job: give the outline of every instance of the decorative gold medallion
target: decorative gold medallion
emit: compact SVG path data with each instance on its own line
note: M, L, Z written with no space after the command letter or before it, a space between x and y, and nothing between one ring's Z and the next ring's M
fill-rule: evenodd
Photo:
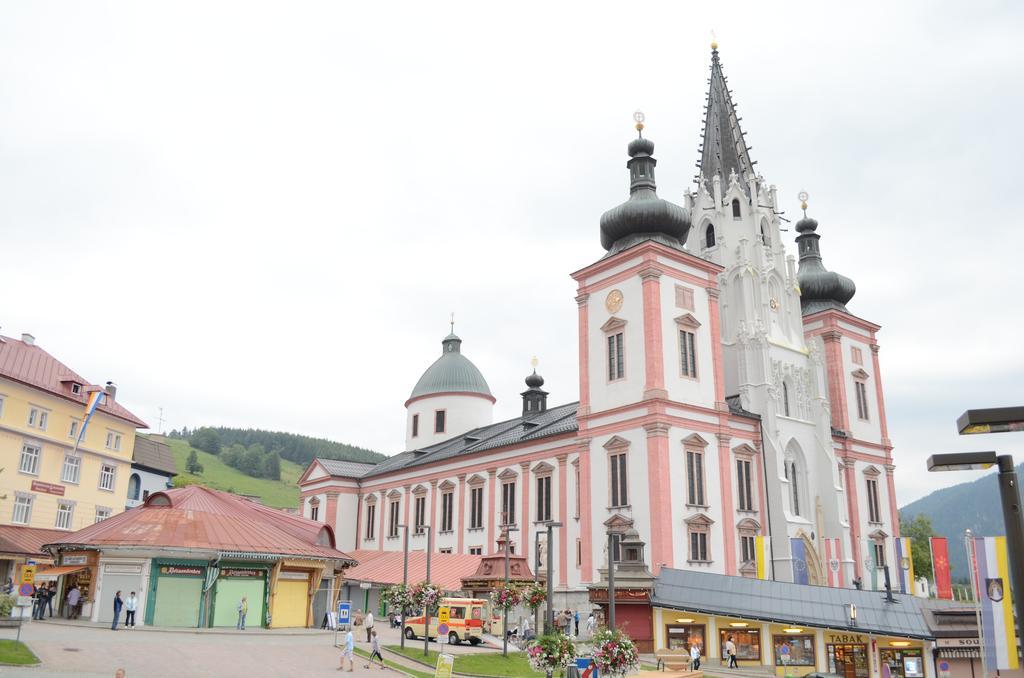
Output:
M609 313L616 313L622 308L624 296L619 289L614 289L608 293L605 303L607 309Z
M779 307L779 303L775 298L771 298L770 301L770 308L773 310L777 310Z

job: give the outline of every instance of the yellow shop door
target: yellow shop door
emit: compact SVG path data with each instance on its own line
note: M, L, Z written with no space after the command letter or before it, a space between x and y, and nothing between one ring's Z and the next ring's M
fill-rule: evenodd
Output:
M309 602L308 591L308 579L280 579L277 584L277 588L271 625L276 628L295 627L307 627L307 611Z

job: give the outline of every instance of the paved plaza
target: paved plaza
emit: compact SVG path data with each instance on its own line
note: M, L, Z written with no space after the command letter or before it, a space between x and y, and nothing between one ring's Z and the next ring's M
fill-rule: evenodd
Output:
M0 675L45 678L62 676L113 677L117 668L125 668L128 678L181 678L185 677L250 678L261 676L338 676L339 651L333 646L335 633L315 630L269 631L263 630L208 632L109 629L92 625L73 625L46 622L26 624L22 630L22 638L43 662L37 667L0 667ZM392 670L364 669L365 659L356 657L354 675L399 676ZM386 628L382 635L382 644L398 643L397 632ZM15 629L0 629L0 638L15 638ZM459 652L482 651L461 646L453 649ZM359 642L357 646L367 648L366 642ZM437 649L436 643L431 643L431 650Z

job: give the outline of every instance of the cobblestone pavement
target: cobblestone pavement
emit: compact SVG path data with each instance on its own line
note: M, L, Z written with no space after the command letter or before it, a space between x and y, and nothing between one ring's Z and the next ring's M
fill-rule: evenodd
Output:
M355 673L337 671L340 653L333 645L335 634L310 630L281 634L269 631L214 633L194 633L137 629L112 631L105 627L60 625L51 623L30 623L23 627L21 637L43 662L39 667L0 667L0 676L27 676L35 678L65 678L71 676L112 678L117 668L124 668L128 678L190 678L194 677L239 678L302 676L399 676L391 670L364 669L365 660L356 656ZM15 638L15 629L0 629L0 638Z

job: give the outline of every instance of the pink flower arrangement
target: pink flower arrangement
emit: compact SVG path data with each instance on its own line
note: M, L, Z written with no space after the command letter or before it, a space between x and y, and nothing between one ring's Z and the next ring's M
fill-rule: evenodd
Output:
M591 655L600 675L608 675L614 678L621 678L634 671L639 667L639 654L636 646L631 639L620 631L611 631L604 629L595 634L593 641L593 648Z
M442 597L442 593L439 587L434 584L426 582L422 582L413 586L410 591L410 596L413 607L424 609L432 613L437 610Z
M522 592L522 601L529 607L531 611L535 613L538 608L546 601L547 597L545 586L535 582L527 586Z
M522 590L515 584L510 583L508 584L502 584L491 593L490 597L492 602L495 607L506 610L518 606L522 601Z
M532 668L537 671L543 671L550 675L552 671L564 669L574 659L576 652L575 644L567 636L558 633L538 637L529 643L526 649L527 658Z

